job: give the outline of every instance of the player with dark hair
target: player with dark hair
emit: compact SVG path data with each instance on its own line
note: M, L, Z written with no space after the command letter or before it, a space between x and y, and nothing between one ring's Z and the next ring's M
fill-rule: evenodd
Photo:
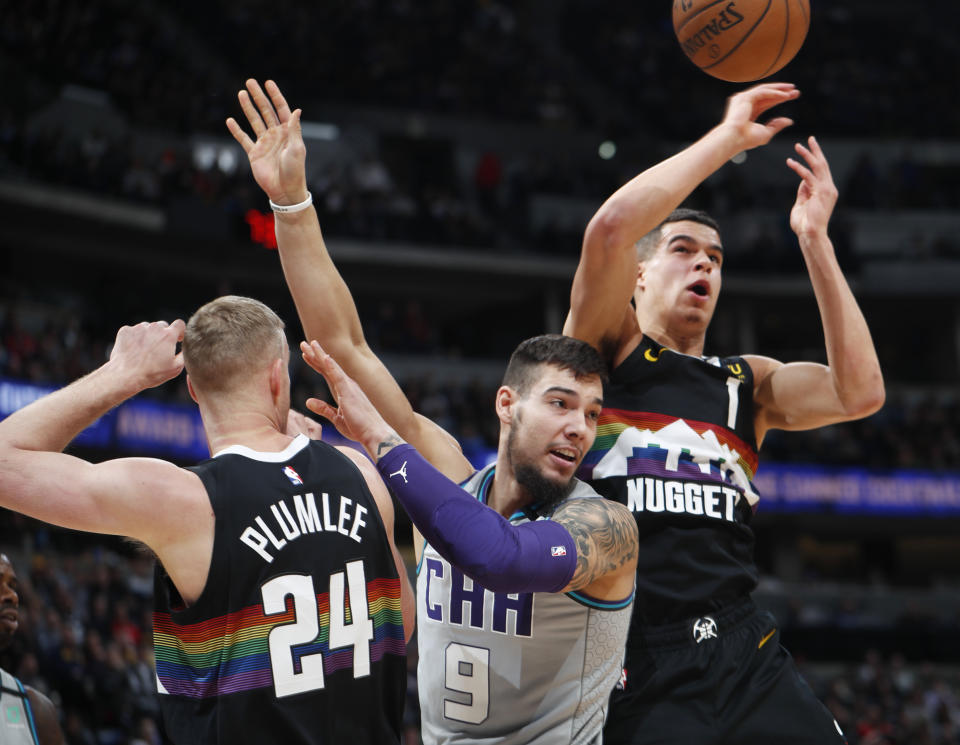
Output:
M308 339L318 339L359 385L398 436L417 448L387 444L377 464L426 541L418 541L418 675L424 740L427 744L492 742L531 745L599 742L610 691L618 678L633 591L637 530L626 508L600 498L573 475L593 441L602 404L603 361L587 343L555 335L527 340L515 352L494 404L501 424L497 462L476 472L449 434L416 413L390 373L366 344L353 299L327 253L305 183L305 151L296 110L292 112L274 83L265 83L270 99L252 79L240 94L241 105L257 140L251 139L232 118L227 125L249 157L254 176L274 206L278 244L285 274ZM348 436L370 445L361 432L353 432L337 410L313 400L313 410L328 417ZM340 392L319 348L304 347L305 358L328 376L336 396Z
M405 644L413 630L412 588L393 542L393 506L386 488L368 460L351 448L338 448L287 432L289 405L288 349L281 320L265 305L249 298L226 296L201 307L187 322L155 323L120 328L109 361L84 378L25 407L0 422L0 502L3 506L67 528L130 536L146 544L159 558L155 588L154 638L161 707L168 735L174 743L208 745L250 742L399 744L406 680ZM84 428L132 395L176 377L185 366L189 391L198 403L212 458L188 470L158 459L124 458L93 464L59 452Z
M564 332L600 349L612 368L596 443L578 473L606 497L630 507L640 531L637 592L623 683L614 694L604 743L843 743L838 725L800 677L779 639L774 617L758 611L749 598L758 581L751 524L759 499L751 481L757 467L757 451L768 429L807 429L867 416L883 405L884 390L880 368L867 325L836 261L826 227L838 195L825 157L814 137L795 149L805 164L789 158L787 164L801 179L790 221L806 261L823 322L827 364L779 361L755 355L703 357L706 332L718 298L724 253L717 223L702 212L675 209L701 182L739 152L765 144L792 121L780 116L761 124L756 118L800 93L790 84L763 84L730 98L723 121L692 146L635 177L608 199L588 224Z
M31 687L24 686L17 678L0 668L0 742L4 745L61 745L64 741L54 706L48 697ZM19 624L19 582L11 561L5 554L0 553L0 649L5 649L10 645Z

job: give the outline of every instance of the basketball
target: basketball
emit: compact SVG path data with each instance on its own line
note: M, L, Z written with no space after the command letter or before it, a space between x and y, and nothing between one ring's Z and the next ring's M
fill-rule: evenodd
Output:
M801 47L808 31L810 18L809 0L674 0L672 16L675 33L685 54L703 71L717 78L732 82L746 82L762 79L778 71L794 57Z

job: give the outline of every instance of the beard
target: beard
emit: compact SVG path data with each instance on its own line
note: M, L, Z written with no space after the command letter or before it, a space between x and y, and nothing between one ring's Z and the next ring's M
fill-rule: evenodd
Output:
M558 482L548 479L536 466L529 462L519 462L517 455L515 445L516 428L512 428L508 437L507 448L508 458L516 480L527 492L530 496L530 504L537 507L538 512L547 513L569 495L574 485L573 477L565 482Z

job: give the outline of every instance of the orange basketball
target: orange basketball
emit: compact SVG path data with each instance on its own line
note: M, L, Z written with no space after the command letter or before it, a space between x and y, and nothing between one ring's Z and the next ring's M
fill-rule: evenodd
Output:
M682 49L695 64L710 75L730 82L744 82L762 79L778 71L794 57L801 47L808 31L810 18L809 0L673 0L673 25Z

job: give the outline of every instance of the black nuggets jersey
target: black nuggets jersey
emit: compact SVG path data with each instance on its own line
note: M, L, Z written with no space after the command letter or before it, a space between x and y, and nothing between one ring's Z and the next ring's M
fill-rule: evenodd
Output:
M405 644L398 575L379 512L361 473L347 457L328 445L299 436L281 453L260 453L235 445L194 468L206 487L215 516L215 537L208 579L198 602L185 609L168 578L158 565L155 593L154 634L158 683L167 734L178 745L269 743L316 745L328 743L399 743L406 682Z
M627 505L639 526L639 554L633 628L670 623L713 611L749 594L758 582L753 556L754 538L750 525L758 497L751 482L758 461L753 424L753 381L751 369L742 358L698 358L669 350L646 336L639 345L611 374L594 446L585 459L578 474L604 496Z

